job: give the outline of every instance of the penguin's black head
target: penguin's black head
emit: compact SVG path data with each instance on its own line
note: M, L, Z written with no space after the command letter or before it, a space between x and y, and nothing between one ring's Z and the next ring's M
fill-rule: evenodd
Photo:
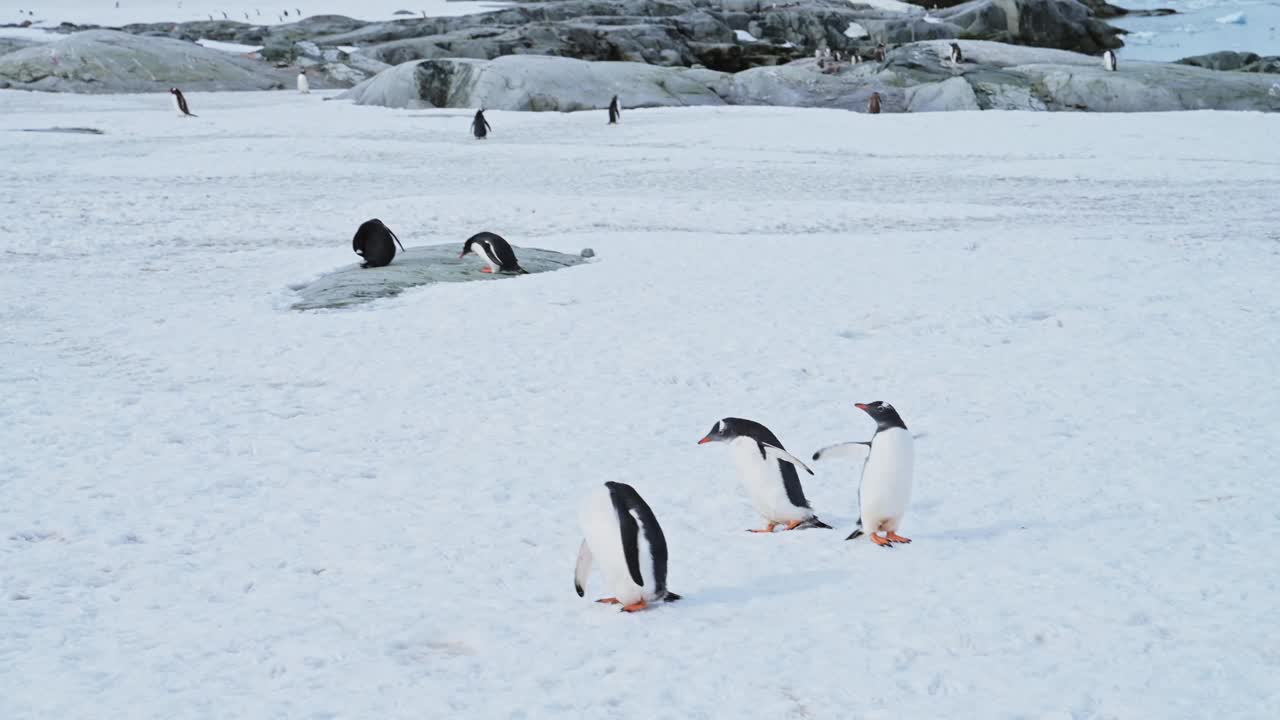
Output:
M697 444L704 444L714 442L729 442L739 436L739 433L735 430L733 418L726 418L717 422L712 428Z
M697 444L704 444L714 442L730 442L740 437L748 437L777 447L781 447L780 441L766 427L754 421L738 418L729 417L718 421L708 433Z
M877 431L897 427L905 429L906 427L899 414L893 406L883 401L875 401L871 403L856 403L855 406L867 413L877 424Z
M475 252L474 247L476 243L475 238L470 238L465 242L462 250L458 257L463 259L467 254Z
M177 95L180 91L175 87L176 88L172 88L168 91L172 94Z

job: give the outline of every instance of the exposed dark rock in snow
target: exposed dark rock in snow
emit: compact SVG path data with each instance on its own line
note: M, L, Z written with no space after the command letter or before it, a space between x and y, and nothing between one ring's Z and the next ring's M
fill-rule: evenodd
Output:
M1254 53L1244 52L1223 51L1214 53L1180 59L1177 63L1217 70L1268 73L1280 73L1280 56L1272 56L1262 57Z
M623 95L631 107L718 104L823 107L865 111L871 92L881 93L882 112L921 112L965 109L1074 110L1125 112L1200 109L1280 111L1280 98L1270 94L1270 79L1243 73L1224 73L1169 63L1125 62L1120 72L1106 73L1098 57L1050 49L1021 47L982 41L961 41L966 63L954 68L948 58L949 41L928 41L893 49L883 63L837 64L835 72L820 72L812 58L780 66L754 68L736 73L656 67L638 63L591 63L565 58L506 56L493 61L465 60L412 61L390 69L341 95L358 103L399 107L437 107L567 111L604 108L613 94Z
M292 287L300 299L292 305L292 309L307 310L346 307L396 295L409 288L439 282L485 281L521 277L516 275L481 273L483 264L474 258L459 259L458 255L462 243L412 247L399 254L390 265L376 268L362 268L356 263L323 275L315 280ZM584 263L595 254L584 250L579 256L544 249L515 247L515 251L523 268L530 274L552 271Z

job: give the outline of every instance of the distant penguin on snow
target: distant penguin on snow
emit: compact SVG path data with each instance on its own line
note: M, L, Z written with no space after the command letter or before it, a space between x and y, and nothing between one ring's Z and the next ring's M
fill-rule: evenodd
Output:
M505 239L495 233L487 232L482 232L474 235L465 242L459 258L464 258L469 254L474 253L486 261L487 265L480 270L485 273L499 273L528 274L520 265L513 250Z
M620 108L618 96L614 95L611 100L608 110L609 121L608 124L617 124L620 118Z
M674 602L682 597L666 589L668 550L664 534L652 510L632 486L617 482L607 482L592 491L582 506L580 519L584 534L575 569L575 589L579 597L584 596L593 561L598 564L613 595L595 602L622 605L623 612L634 612L646 609L651 602Z
M299 70L297 78L297 88L300 94L309 94L310 90L305 68Z
M739 471L744 486L755 510L763 516L767 523L766 528L750 532L771 533L778 524L786 524L786 531L801 528L831 528L816 516L804 494L797 469L802 468L812 476L812 471L799 460L786 451L776 436L762 424L749 420L737 418L725 418L715 424L711 430L698 444L725 442L729 444L732 458Z
M873 114L879 114L881 111L881 97L878 92L873 92L869 98L868 109L868 113Z
M1103 57L1105 70L1112 72L1117 71L1118 64L1117 61L1117 57L1114 51L1108 48L1104 53Z
M177 87L169 89L173 99L175 108L179 116L186 117L197 117L190 112L187 102L183 94Z
M908 543L912 540L896 534L906 510L911 495L914 456L912 435L893 406L881 400L865 404L858 402L855 406L867 413L878 425L871 441L843 443L825 448L813 454L814 460L841 455L861 447L870 448L862 469L858 495L860 516L856 529L845 539L851 540L868 533L873 543L888 548L893 543Z
M388 266L396 254L395 245L400 244L397 236L379 219L374 218L365 222L358 228L352 243L353 251L364 259L363 268ZM400 245L402 251L405 249Z
M484 116L482 109L477 111L474 117L471 129L474 135L478 139L485 139L489 131L491 133L491 128Z
M963 63L963 57L960 46L956 43L950 43L950 60L953 65L958 66Z

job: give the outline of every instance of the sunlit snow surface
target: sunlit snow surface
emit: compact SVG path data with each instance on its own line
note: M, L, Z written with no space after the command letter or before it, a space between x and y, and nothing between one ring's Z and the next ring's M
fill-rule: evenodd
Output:
M1272 187L1280 169L1280 116L1205 112L1155 115L953 113L911 116L762 108L629 111L611 128L605 114L487 113L494 133L483 143L468 136L470 113L369 109L292 93L190 94L197 121L176 118L165 95L88 97L0 92L0 105L0 647L0 718L93 718L995 718L1273 718L1280 714L1273 550L1280 543L1279 238ZM843 539L855 521L857 459L816 463L804 486L820 517L838 528L763 536L724 448L694 443L727 414L764 421L796 455L873 431L853 401L891 400L918 433L916 491L901 532L916 542L890 551ZM598 261L568 270L490 282L436 284L347 310L295 313L289 287L350 263L351 232L368 217L381 217L408 245L450 243L487 228L522 246L598 251ZM588 601L604 593L597 575L581 600L571 589L580 498L606 479L633 483L661 518L671 550L670 587L686 599L634 617ZM37 127L99 127L103 136L9 131Z

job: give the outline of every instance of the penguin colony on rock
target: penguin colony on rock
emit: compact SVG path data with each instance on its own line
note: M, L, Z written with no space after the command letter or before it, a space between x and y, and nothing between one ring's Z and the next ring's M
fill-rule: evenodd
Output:
M579 513L584 536L575 568L575 591L582 598L593 561L599 566L612 595L596 602L621 605L625 613L646 609L651 603L676 601L681 598L666 588L669 548L655 513L631 485L608 481L589 494ZM886 548L912 541L897 534L911 495L913 466L913 438L896 410L886 402L856 403L878 424L871 440L836 444L813 453L816 460L867 451L859 484L859 519L847 541L866 535L875 544ZM775 434L759 422L731 417L719 420L698 444L721 442L729 444L730 452L752 505L767 523L766 528L749 530L756 533L771 533L782 523L789 530L812 528L832 529L818 518L804 494L798 470L814 475L803 462L785 450Z

